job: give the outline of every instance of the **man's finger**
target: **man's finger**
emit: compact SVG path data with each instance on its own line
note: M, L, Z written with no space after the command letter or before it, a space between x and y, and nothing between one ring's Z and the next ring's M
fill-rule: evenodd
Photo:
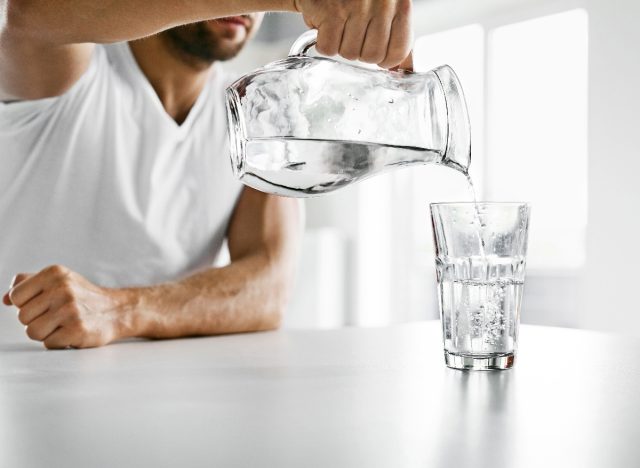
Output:
M7 294L12 304L18 307L20 307L33 297L40 293L43 289L42 278L40 274L33 275L19 274L14 277L13 285Z
M26 335L33 340L39 341L43 341L57 329L65 319L64 313L60 308L55 310L51 310L34 319L26 328Z
M338 54L343 35L344 27L344 22L338 21L328 24L318 31L318 37L316 46L316 50L321 54L328 56L333 56Z
M362 61L375 64L382 62L386 56L387 48L391 26L391 21L386 20L381 16L380 16L373 19L369 25L364 40L364 44L360 55Z
M24 306L18 309L18 320L24 325L28 325L35 319L50 309L55 309L61 305L61 300L57 297L51 297L52 294L45 292L39 294L26 303Z
M74 342L75 336L74 332L70 329L66 327L59 327L43 341L44 345L47 349L63 349L74 346Z
M355 60L359 59L369 22L369 20L360 18L350 18L347 22L345 26L339 50L341 56L349 60Z
M16 307L21 307L34 297L52 285L58 283L68 276L70 272L67 268L59 265L53 265L43 269L35 275L21 273L14 278L16 284L8 293L11 301Z
M413 52L410 52L408 56L397 66L392 68L391 70L396 71L403 70L410 71L414 71L413 64Z
M397 15L394 19L392 24L389 42L385 59L378 65L383 68L389 68L397 66L405 60L409 54L411 47L412 34L411 30L410 19L409 15Z
M28 279L35 275L28 273L17 273L13 278L11 282L9 287L9 291L3 296L3 303L6 305L16 305L16 302L11 298L12 294L12 290L18 285Z
M13 305L10 295L11 289L15 287L15 286L33 275L24 273L20 273L15 275L12 280L9 287L9 291L3 296L3 303L8 306Z
M33 276L33 274L27 273L19 273L14 276L10 285L10 289L14 287L18 284L32 276Z

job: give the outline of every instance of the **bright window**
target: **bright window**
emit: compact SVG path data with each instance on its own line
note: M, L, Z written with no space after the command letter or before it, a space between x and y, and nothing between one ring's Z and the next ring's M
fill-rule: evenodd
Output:
M587 83L588 21L586 11L574 10L568 12L517 23L495 29L489 35L488 46L487 153L484 184L486 199L524 201L532 203L532 215L528 264L530 269L564 269L581 267L585 260L585 239L587 216Z
M472 131L472 152L471 173L479 200L526 201L532 204L528 268L529 277L547 278L551 272L573 272L584 265L587 215L587 87L588 19L585 10L572 11L501 26L475 24L417 38L414 49L414 63L417 71L427 71L444 64L451 65L460 78L469 108ZM471 196L464 177L451 169L430 165L395 171L358 184L358 208L356 245L355 324L374 325L436 316L437 306L433 243L428 203L443 201L471 201ZM546 297L542 290L530 286L528 294Z

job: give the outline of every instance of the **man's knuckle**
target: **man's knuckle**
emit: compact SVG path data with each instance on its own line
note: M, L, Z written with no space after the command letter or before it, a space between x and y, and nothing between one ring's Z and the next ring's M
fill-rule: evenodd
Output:
M76 325L82 322L82 319L80 309L77 304L73 303L67 305L64 309L64 315L66 316L67 320Z
M53 276L62 276L66 274L67 272L66 268L64 266L57 264L56 264L48 266L45 270L45 272Z
M349 17L349 13L354 10L353 1L349 0L341 0L341 1L332 2L334 3L328 9L332 18L344 18L345 20ZM366 2L357 2L359 7Z
M371 63L378 63L384 60L384 54L377 50L372 50L368 49L370 50L363 50L361 57L362 60Z
M64 321L66 327L70 328L75 330L76 327L80 325L81 319L75 312L70 309L65 308L65 309L61 311L61 316Z
M76 332L82 336L86 335L89 331L88 327L85 321L80 320L76 323L75 328Z
M64 283L62 283L57 286L56 291L56 295L63 304L67 304L72 303L76 300L75 295L71 285Z
M13 304L19 307L22 305L22 299L20 294L19 289L15 288L11 289L8 294L10 299L12 303Z
M344 6L340 5L332 12L331 13L330 17L332 22L345 22L349 19L350 15L350 13L348 9Z
M359 51L356 51L354 47L350 45L344 45L342 46L341 46L339 51L341 56L349 60L355 60L359 58Z
M69 311L69 312L65 321L65 328L68 328L74 335L79 336L84 336L89 332L89 328L87 322L82 318L80 314L77 310Z
M396 5L396 11L398 15L407 16L411 15L412 8L412 4L411 0L399 0Z
M41 332L36 328L32 326L27 326L26 329L26 333L27 335L30 339L40 341L43 337L41 336Z
M71 290L73 286L73 280L70 275L66 274L58 277L58 284Z
M19 309L18 314L18 319L22 324L27 325L29 316L28 311L27 311L24 309Z
M51 340L45 340L43 343L46 349L57 349L60 347L55 341Z

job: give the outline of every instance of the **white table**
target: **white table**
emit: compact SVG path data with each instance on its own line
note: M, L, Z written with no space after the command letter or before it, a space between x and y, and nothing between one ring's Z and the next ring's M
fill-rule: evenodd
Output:
M544 467L608 468L640 466L640 340L590 332L530 326L522 326L520 352L514 370L466 373L444 367L439 323L435 321L377 329L345 329L326 331L289 331L158 342L135 341L91 350L46 351L15 333L0 329L0 468L55 467L278 467L339 467L388 468L411 467L494 468Z

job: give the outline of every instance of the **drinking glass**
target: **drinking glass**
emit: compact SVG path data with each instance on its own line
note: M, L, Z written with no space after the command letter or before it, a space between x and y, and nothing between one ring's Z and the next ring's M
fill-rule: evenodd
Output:
M525 273L530 207L524 203L435 203L430 205L436 251L436 264L440 312L443 331L445 362L448 367L459 369L507 369L513 366L517 349L518 330Z

